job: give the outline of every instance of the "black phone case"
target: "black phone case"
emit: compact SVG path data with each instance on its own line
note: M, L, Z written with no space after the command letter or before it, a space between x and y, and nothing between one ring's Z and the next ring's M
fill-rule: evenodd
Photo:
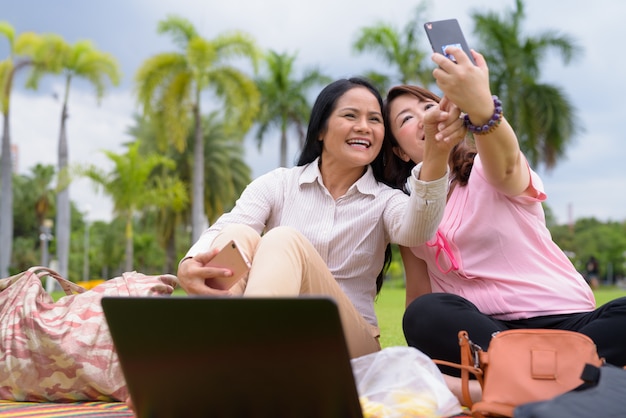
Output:
M452 56L445 55L445 49L449 46L456 46L462 48L474 65L476 64L473 58L457 19L447 19L449 20L444 20L428 22L424 24L424 27L432 48L434 52L437 52L447 56L451 59L454 60Z

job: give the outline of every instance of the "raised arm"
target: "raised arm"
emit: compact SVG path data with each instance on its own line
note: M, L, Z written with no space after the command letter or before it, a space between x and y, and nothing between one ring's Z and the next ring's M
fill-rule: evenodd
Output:
M424 126L425 141L422 167L420 174L420 179L426 181L434 180L441 177L447 172L449 156L454 146L464 139L466 132L463 121L459 117L461 113L458 107L444 96L438 105L432 107L425 113L423 122Z
M435 234L444 212L448 189L448 161L451 150L464 139L466 131L462 121L459 117L461 113L457 106L444 98L439 104L432 107L425 113L423 122L425 139L423 161L414 167L407 181L407 187L410 197L408 213L413 220L401 227L401 232L395 235L398 245L415 246L420 245L427 241Z
M477 149L481 159L488 182L502 193L511 196L521 195L528 187L530 182L530 175L526 161L521 152L516 134L504 116L506 110L499 106L499 100L492 95L489 86L489 74L487 64L483 56L472 50L475 66L460 48L448 47L446 52L454 56L456 63L438 53L433 54L432 60L439 66L433 72L438 85L446 97L466 113L469 130L473 132Z

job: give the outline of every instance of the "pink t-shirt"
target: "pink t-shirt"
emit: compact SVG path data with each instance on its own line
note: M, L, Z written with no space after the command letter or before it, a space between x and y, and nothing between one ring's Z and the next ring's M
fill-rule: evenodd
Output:
M513 320L539 316L589 311L595 309L595 300L592 291L564 253L552 240L551 235L545 224L545 218L541 202L546 199L541 178L531 170L531 187L536 191L535 197L521 196L510 198L496 191L486 180L480 157L476 156L468 184L464 187L457 186L450 195L437 236L426 244L412 248L413 253L427 262L433 291L457 294L474 303L481 312L502 320ZM445 271L451 268L453 263L450 253L458 266L458 270L451 269L448 273L442 273L436 263Z

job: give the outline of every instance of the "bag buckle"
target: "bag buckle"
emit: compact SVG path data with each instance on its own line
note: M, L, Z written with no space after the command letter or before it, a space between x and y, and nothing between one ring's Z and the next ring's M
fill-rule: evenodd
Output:
M472 355L474 362L474 367L479 369L480 365L479 352L483 351L481 347L477 344L474 343L470 340L468 340L470 348L470 351Z
M463 331L459 333L459 343L462 347L463 343L463 339L465 339L470 352L470 356L473 360L474 364L473 363L474 368L480 368L480 360L479 353L483 351L481 346L475 343L471 340L466 332Z

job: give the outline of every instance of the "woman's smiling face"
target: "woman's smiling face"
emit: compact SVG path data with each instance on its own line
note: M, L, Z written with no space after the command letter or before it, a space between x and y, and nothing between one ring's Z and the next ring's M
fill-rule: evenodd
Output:
M394 147L394 151L402 160L406 161L411 160L415 163L420 163L423 159L425 134L423 121L425 112L433 106L437 105L436 101L429 99L422 100L415 96L407 93L394 98L389 105L389 124L392 134L398 143L399 147Z
M354 87L344 93L337 101L335 108L328 119L326 128L323 134L319 139L323 141L322 160L326 162L334 160L353 166L363 167L370 164L380 152L384 137L384 126L382 112L378 100L366 87Z

